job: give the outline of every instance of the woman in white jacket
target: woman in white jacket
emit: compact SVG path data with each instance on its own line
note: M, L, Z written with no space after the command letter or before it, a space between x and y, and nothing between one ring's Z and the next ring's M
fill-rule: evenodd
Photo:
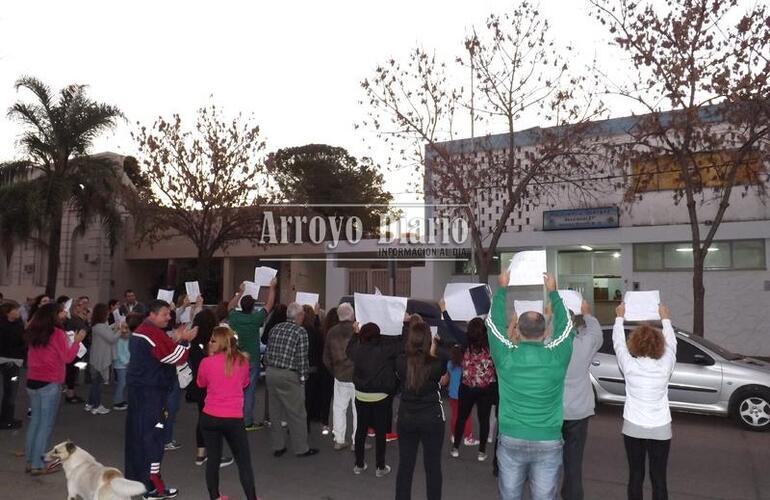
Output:
M622 303L616 310L617 316L613 330L613 343L619 367L625 379L626 399L624 409L624 424L622 430L629 467L629 479L627 493L629 500L642 500L646 463L649 455L649 468L654 500L664 500L668 499L666 472L672 434L671 429L671 417L668 398L668 385L676 360L677 341L666 306L660 304L659 311L662 322L662 331L649 325L640 325L633 330L626 341L624 326L625 307Z

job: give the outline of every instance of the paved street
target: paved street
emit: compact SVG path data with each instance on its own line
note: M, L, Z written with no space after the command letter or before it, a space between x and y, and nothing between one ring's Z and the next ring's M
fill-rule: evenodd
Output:
M677 414L674 418L674 437L669 468L670 498L678 500L715 499L770 499L770 435L740 431L732 422L719 418ZM276 460L270 453L268 432L262 431L250 434L258 491L261 498L269 500L383 500L393 498L397 457L397 443L388 444L388 463L393 466L394 474L382 479L375 479L372 468L361 477L352 475L352 452L333 452L330 438L323 438L315 428L312 437L322 453L307 459L298 459L288 455ZM625 456L620 432L621 412L619 408L602 407L591 423L585 463L586 499L624 499L626 469ZM85 414L79 406L62 405L54 433L54 442L70 438L93 454L103 463L122 467L124 413L114 413L101 417ZM60 499L65 497L65 482L63 473L35 479L23 473L24 459L14 454L23 450L24 432L2 432L0 436L2 455L0 459L0 498ZM168 483L181 489L180 499L207 499L203 469L193 465L195 405L185 403L180 411L176 437L183 445L182 449L166 454L162 470ZM490 463L477 463L475 451L465 448L457 461L447 455L443 463L445 499L496 499L496 488ZM236 467L222 469L222 492L241 499ZM415 476L414 499L424 498L424 479L419 466ZM373 451L369 451L367 461L373 465Z

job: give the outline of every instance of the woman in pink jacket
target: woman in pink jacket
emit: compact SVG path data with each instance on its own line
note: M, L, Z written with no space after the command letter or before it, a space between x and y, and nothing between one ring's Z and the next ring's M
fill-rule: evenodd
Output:
M61 327L66 315L62 305L55 303L49 303L40 307L31 318L26 332L28 348L27 360L28 364L27 391L30 401L31 417L26 436L26 449L27 471L33 475L47 474L59 470L58 464L45 464L43 456L50 445L50 438L60 401L61 387L65 380L66 365L75 359L86 331L76 332L71 340Z
M205 403L200 418L200 425L206 447L206 483L211 499L227 499L219 493L219 476L223 439L227 441L238 467L240 481L246 496L247 500L256 500L255 485L248 442L243 416L244 389L249 385L249 368L248 355L238 350L237 341L232 330L225 325L213 329L208 348L209 356L202 360L198 368L197 385L206 391Z

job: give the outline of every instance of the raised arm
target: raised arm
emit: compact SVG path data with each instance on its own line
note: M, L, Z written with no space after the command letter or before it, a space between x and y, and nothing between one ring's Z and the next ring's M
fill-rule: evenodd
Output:
M624 320L625 308L622 302L616 309L616 319L613 328L613 344L617 361L621 371L624 371L633 358L628 351L624 326Z
M442 318L449 332L456 342L464 346L467 346L468 342L466 333L461 330L454 322L446 310L445 303L443 297L439 302L439 306L442 314Z
M549 296L549 300L553 317L553 335L551 339L544 347L565 354L566 361L569 361L574 335L574 330L572 320L570 314L557 290L556 280L551 273L547 273L544 278L544 283Z
M509 271L503 271L499 277L499 287L493 297L489 315L488 316L486 322L490 347L493 351L504 349L513 349L518 346L507 337L508 324L508 320L506 312L506 299L507 287L509 280Z
M666 346L664 357L670 365L672 370L676 362L677 342L675 333L670 319L670 315L668 307L662 304L659 307L659 313L662 323L662 330Z
M277 294L276 289L277 291L277 279L273 278L270 283L267 301L265 304L264 308L267 313L271 312L275 304Z
M245 288L245 283L241 283L239 290L235 293L231 299L228 304L228 310L232 310L237 308L239 304Z
M589 304L584 300L581 306L581 312L585 325L584 334L591 345L592 352L595 353L600 349L603 342L603 333L600 325L597 319L592 314Z

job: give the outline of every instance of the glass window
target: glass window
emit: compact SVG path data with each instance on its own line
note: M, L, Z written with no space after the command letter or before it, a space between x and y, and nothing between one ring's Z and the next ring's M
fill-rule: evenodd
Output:
M765 258L765 244L764 240L741 240L733 242L733 267L736 269L765 269L766 265Z
M613 276L617 276L621 275L620 254L618 251L598 251L593 253L593 275Z
M667 269L691 269L693 266L693 253L691 244L689 243L668 243L664 245L664 267ZM731 249L730 242L713 242L709 249L704 264L705 269L727 269L731 267Z
M688 342L677 338L677 348L676 357L677 363L700 364L696 362L696 355L702 356L710 362L705 364L713 364L713 359L704 352Z
M635 244L633 249L634 265L634 269L637 271L650 271L663 270L663 249L661 244L655 243L644 243L642 244Z
M559 252L558 257L558 267L560 274L593 274L592 267L592 256L590 252Z

